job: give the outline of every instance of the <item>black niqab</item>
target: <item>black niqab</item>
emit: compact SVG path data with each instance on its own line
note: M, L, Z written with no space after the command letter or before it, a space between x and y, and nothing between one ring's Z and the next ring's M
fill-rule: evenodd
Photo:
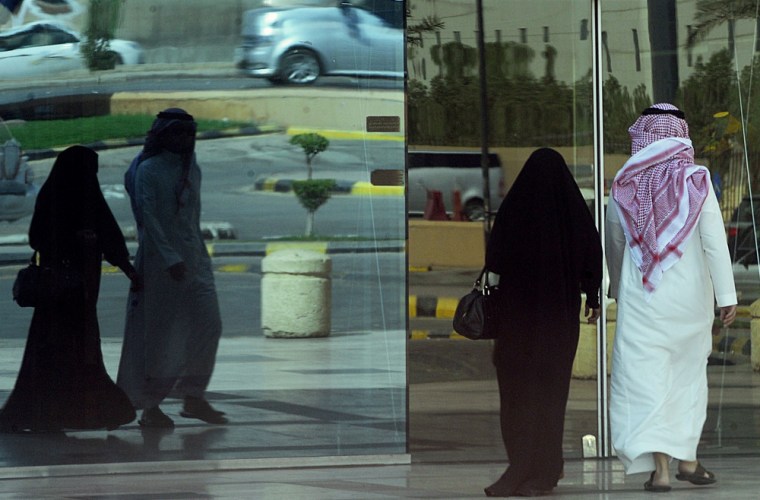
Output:
M38 194L29 233L31 246L39 251L43 259L52 261L65 260L81 260L81 249L77 240L79 232L87 230L108 232L108 237L116 237L118 251L122 250L119 245L123 239L104 198L97 179L98 163L98 156L96 152L86 147L77 145L68 148L59 154L46 181ZM129 256L119 255L112 257L122 261Z
M486 264L489 270L501 275L501 288L511 296L512 303L516 302L532 311L550 308L552 314L562 314L577 320L580 291L586 292L590 306L597 306L602 272L600 239L588 207L562 156L553 149L543 148L536 151L530 156L498 210L487 247Z

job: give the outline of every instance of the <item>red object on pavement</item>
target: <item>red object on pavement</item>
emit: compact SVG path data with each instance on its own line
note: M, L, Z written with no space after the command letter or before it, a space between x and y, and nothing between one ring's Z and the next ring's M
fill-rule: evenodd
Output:
M470 219L464 214L462 205L461 196L461 192L458 190L454 190L452 195L453 199L453 211L454 209L452 220L457 221L466 221Z
M435 190L427 190L427 197L426 206L424 214L424 219L429 220L449 220L449 216L446 212L441 191Z

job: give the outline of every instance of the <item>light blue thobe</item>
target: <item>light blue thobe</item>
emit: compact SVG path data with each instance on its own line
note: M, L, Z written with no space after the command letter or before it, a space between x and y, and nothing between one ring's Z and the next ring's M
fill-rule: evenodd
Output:
M156 406L174 390L178 396L203 397L213 371L217 349L222 327L211 261L200 230L200 194L201 172L193 157L185 185L178 200L177 192L183 176L182 160L179 155L165 151L140 163L135 176L134 201L142 220L139 245L134 265L143 279L144 289L129 294L124 340L117 382L138 409ZM176 281L168 274L168 267L183 261L188 271L183 281Z

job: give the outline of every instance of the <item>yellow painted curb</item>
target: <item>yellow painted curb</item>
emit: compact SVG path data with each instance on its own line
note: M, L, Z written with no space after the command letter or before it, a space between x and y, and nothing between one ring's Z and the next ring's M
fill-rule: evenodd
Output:
M279 179L275 178L266 178L263 183L262 185L263 191L273 191L275 190L275 186Z
M436 306L436 318L453 318L457 306L459 301L458 299L443 297L439 297Z
M390 141L403 142L406 138L402 135L397 135L358 131L330 130L319 130L290 127L286 131L287 135L294 135L312 133L317 133L329 139L348 140L367 140Z
M413 318L417 317L417 296L415 295L409 295L408 298L408 306L409 318Z
M229 264L227 265L223 265L217 268L218 272L237 273L243 273L248 272L251 266L243 264Z
M744 351L743 350L744 346L751 340L748 338L737 338L732 343L730 348L732 352L736 353L740 353Z
M385 196L404 196L404 186L376 186L368 182L357 182L352 185L351 192L352 195L362 195Z
M432 270L431 266L409 266L408 270L410 273L427 272L431 271Z
M320 253L327 253L328 242L273 242L267 244L265 252L268 255L274 252L286 249L302 249L314 251Z
M412 330L410 336L411 340L425 340L429 338L429 334L427 330Z

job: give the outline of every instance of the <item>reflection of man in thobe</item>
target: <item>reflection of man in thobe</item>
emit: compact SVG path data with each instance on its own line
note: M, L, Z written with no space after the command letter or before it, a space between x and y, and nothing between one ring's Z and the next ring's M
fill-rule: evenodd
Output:
M140 426L173 428L173 420L159 409L159 405L173 390L184 399L182 416L212 423L226 423L224 413L213 409L205 399L205 392L212 374L221 330L221 322L211 263L199 226L201 173L194 156L196 124L192 116L180 109L172 108L161 112L148 133L143 151L133 162L125 177L125 184L131 198L139 236L139 244L135 264L144 281L143 290L130 293L122 354L117 383L127 394L136 408L143 409Z

